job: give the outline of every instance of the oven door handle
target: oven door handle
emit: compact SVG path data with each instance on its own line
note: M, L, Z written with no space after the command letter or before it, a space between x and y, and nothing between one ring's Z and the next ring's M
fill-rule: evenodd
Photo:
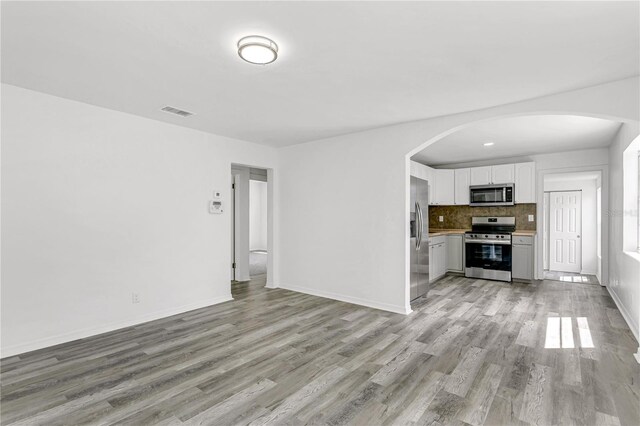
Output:
M505 241L489 240L465 240L466 245L467 244L481 244L502 245L511 245L511 241L503 240Z

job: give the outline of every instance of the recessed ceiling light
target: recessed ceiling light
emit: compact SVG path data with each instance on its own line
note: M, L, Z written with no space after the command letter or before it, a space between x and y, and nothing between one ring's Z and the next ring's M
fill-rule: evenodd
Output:
M494 142L488 142L483 144L485 146L493 146L494 144Z
M274 62L278 56L278 47L275 42L265 37L255 35L251 35L240 39L237 44L239 56L244 60L250 63L264 65Z

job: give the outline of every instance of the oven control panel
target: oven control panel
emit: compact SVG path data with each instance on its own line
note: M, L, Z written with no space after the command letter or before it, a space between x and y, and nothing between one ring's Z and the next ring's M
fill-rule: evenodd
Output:
M511 242L511 234L480 233L472 232L465 233L465 241L475 241L477 240L489 242Z

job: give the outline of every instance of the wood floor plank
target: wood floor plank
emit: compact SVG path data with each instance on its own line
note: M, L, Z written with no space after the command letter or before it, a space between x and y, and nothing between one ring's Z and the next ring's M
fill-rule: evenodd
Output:
M4 425L111 424L142 425L214 424L219 425L273 424L282 425L506 425L563 424L612 425L640 424L639 368L632 355L638 345L606 289L590 283L539 281L527 284L472 280L450 274L434 284L427 296L416 301L412 314L406 316L280 289L265 289L264 278L232 285L233 301L0 360L1 403L0 422ZM548 317L565 318L557 347L545 348Z
M528 382L526 387L522 405L519 416L520 420L533 425L548 425L552 423L553 413L553 392L552 383L554 374L553 369L547 366L538 364L534 364L531 368Z
M470 394L466 399L464 407L458 415L459 419L469 424L476 426L483 425L499 386L502 379L504 367L493 364L489 364L481 378L472 388Z
M465 397L471 386L483 362L487 352L485 349L474 347L470 347L449 377L444 389L448 392L461 397Z

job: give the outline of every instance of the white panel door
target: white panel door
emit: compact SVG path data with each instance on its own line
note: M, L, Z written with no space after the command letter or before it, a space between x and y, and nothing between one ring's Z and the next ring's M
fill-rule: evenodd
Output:
M470 201L470 194L469 190L470 182L470 168L463 168L461 169L456 169L454 178L455 186L455 205L468 205Z
M514 164L507 164L505 165L500 165L492 166L491 171L492 175L491 182L492 184L515 183L515 169Z
M471 185L483 185L490 184L492 175L491 176L491 172L492 166L487 166L485 167L476 167L470 168L470 177Z
M549 249L549 269L553 271L572 272L577 273L581 272L581 191L568 191L566 192L550 192Z

